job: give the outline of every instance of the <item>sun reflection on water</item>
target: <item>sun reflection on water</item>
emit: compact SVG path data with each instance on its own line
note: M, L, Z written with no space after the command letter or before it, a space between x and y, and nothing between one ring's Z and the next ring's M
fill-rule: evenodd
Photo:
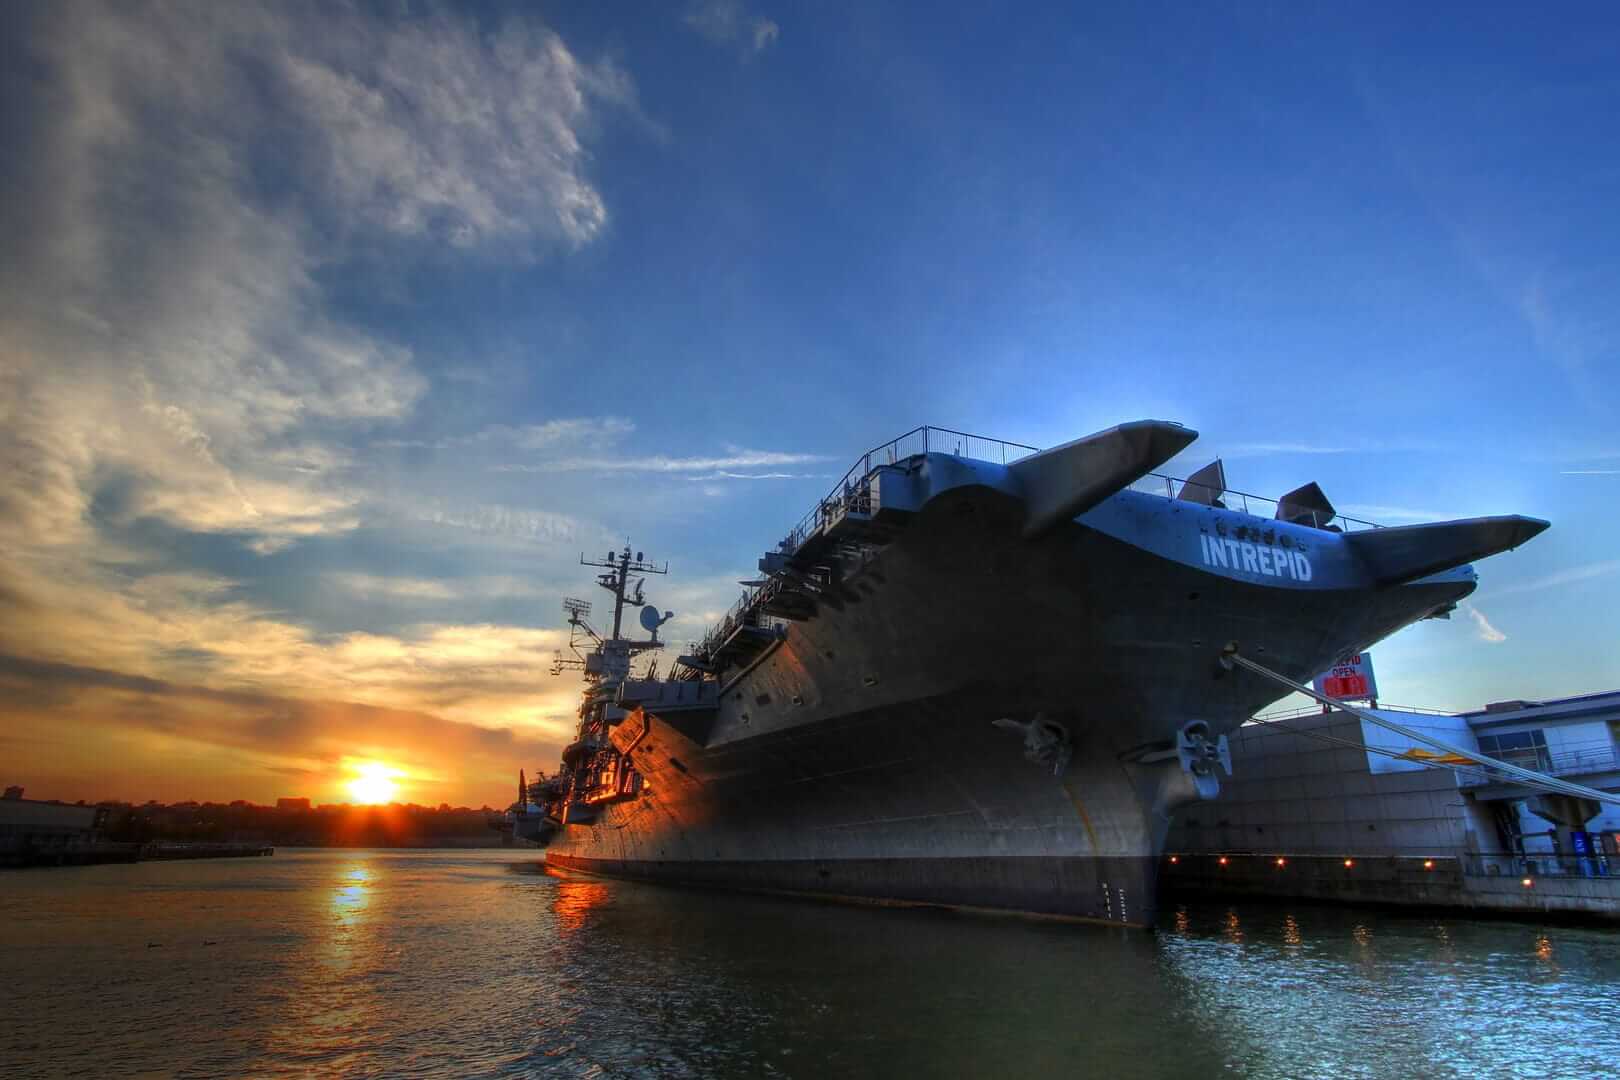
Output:
M383 962L383 927L390 913L379 909L382 867L369 855L336 862L324 873L312 898L325 918L315 920L321 928L309 936L302 962L291 967L298 977L286 989L285 1013L265 1033L269 1048L310 1075L323 1073L329 1075L360 1067L374 1042L379 1023L380 1000L377 973Z
M40 1046L38 1073L255 1076L535 1076L990 1075L1342 1076L1613 1075L1620 1035L1600 1018L1620 1009L1620 942L1604 931L1326 907L1191 903L1167 911L1158 934L1116 938L1091 928L867 910L642 886L578 875L514 880L510 853L407 853L350 849L291 853L245 863L156 864L117 893L108 893L109 874L6 880L21 900L0 907L0 961L9 991L0 1076L20 1074L7 1053ZM94 996L82 991L79 970L98 978ZM1178 1037L1140 1020L1169 1017ZM963 956L974 959L973 979L962 979Z
M343 927L358 926L365 915L370 902L373 882L373 869L363 861L352 865L339 875L331 899L331 907L337 922Z
M559 928L565 931L577 931L583 927L591 911L607 902L609 898L609 887L603 882L559 878L552 904L552 910L557 919Z

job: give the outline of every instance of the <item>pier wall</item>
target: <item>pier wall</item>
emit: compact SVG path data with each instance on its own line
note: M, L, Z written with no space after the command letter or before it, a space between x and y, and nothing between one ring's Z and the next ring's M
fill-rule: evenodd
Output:
M1489 809L1459 791L1453 772L1434 768L1373 775L1363 746L1360 720L1338 713L1289 719L1290 731L1250 724L1229 735L1234 775L1222 778L1222 791L1217 799L1184 807L1177 814L1168 838L1166 851L1257 852L1300 855L1429 856L1500 850Z
M1161 867L1160 883L1167 901L1175 896L1293 898L1352 904L1372 904L1515 914L1556 914L1620 923L1620 878L1585 876L1579 873L1527 874L1497 864L1497 873L1487 872L1494 863L1464 856L1418 858L1378 856L1346 857L1256 853L1217 855L1177 853Z
M1360 721L1338 713L1290 718L1288 730L1250 724L1229 736L1234 771L1217 799L1184 807L1173 821L1159 873L1164 894L1290 898L1523 914L1550 913L1620 922L1620 858L1524 858L1505 852L1491 804L1460 788L1454 772L1438 769L1374 773L1365 749ZM1417 727L1425 717L1415 716L1402 720Z

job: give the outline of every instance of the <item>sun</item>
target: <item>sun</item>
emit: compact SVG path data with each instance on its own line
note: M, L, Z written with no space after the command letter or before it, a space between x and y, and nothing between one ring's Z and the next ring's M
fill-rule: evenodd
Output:
M380 762L365 762L353 767L358 775L347 783L348 792L357 803L378 805L392 802L398 791L393 779L400 772Z

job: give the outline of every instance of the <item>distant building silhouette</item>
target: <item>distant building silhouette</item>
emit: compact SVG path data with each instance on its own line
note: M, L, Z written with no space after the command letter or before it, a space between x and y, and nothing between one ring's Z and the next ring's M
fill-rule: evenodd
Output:
M307 811L311 809L310 799L306 797L283 797L277 799L277 810L296 810Z
M75 849L95 842L97 830L107 815L98 807L22 799L22 787L11 786L0 801L0 866L28 865L39 860L53 861Z

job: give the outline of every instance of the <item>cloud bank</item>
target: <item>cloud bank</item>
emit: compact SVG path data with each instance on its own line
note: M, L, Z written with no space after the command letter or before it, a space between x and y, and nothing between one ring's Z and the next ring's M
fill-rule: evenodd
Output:
M639 116L633 80L610 59L585 59L534 18L492 27L445 9L385 21L367 8L308 4L81 4L38 6L15 17L0 62L31 77L1 104L12 165L0 169L0 218L9 241L0 269L0 649L39 665L64 694L81 675L102 717L129 714L128 694L195 745L235 746L235 699L213 699L205 722L197 694L245 693L324 702L323 709L386 710L438 723L522 729L559 739L572 702L539 691L557 634L516 625L425 622L382 633L318 634L292 614L250 599L237 576L183 565L187 556L135 537L161 535L188 552L221 552L234 543L251 559L293 559L301 546L347 536L393 515L365 449L417 415L432 388L431 370L412 344L357 319L335 299L332 284L357 267L468 260L526 263L570 257L610 227L610 212L591 176L590 140L611 115ZM407 519L532 541L596 538L596 528L553 510L476 501L444 507L410 498ZM475 435L523 452L579 451L629 429L627 420L554 419ZM323 579L336 594L398 602L445 600L451 586L406 575L347 573ZM187 695L115 686L114 676L193 686Z

